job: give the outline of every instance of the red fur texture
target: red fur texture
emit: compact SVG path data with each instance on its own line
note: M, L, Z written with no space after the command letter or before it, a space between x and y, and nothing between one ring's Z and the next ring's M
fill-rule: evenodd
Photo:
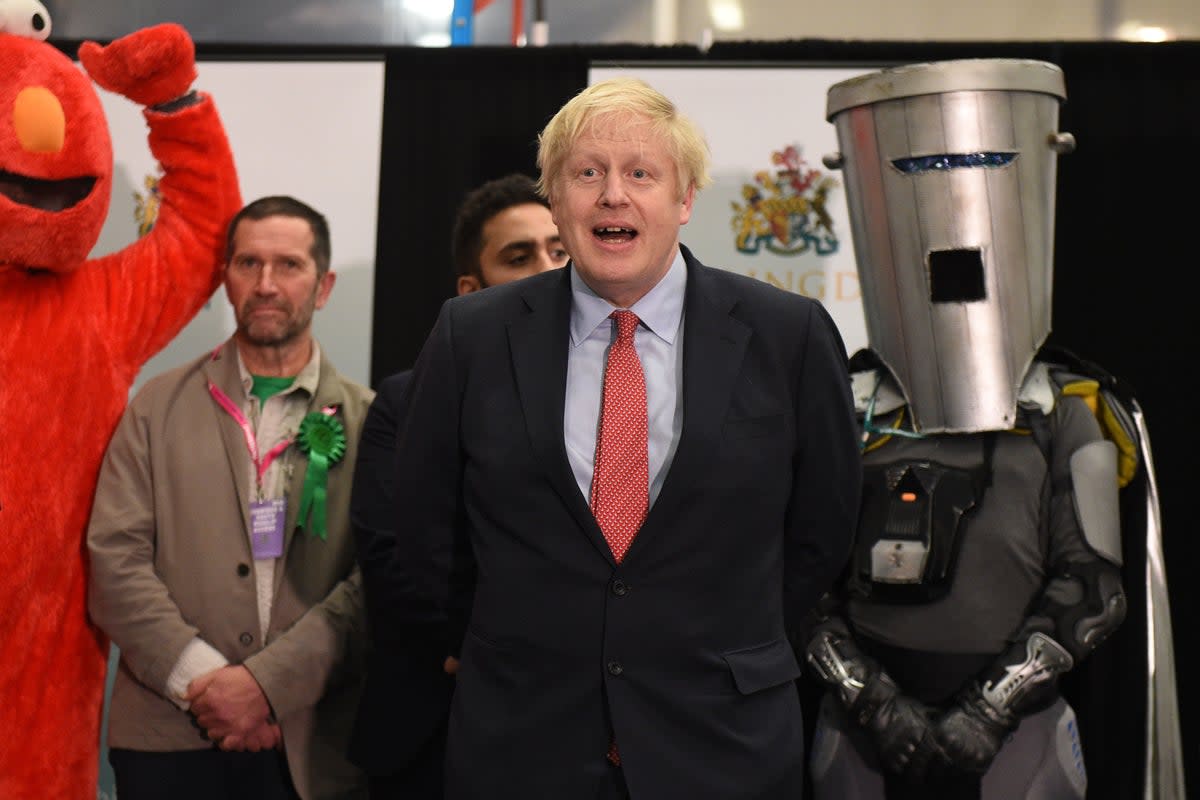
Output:
M104 48L93 42L83 42L78 53L81 62L94 81L105 89L121 94L142 105L151 106L168 102L184 94L195 79L194 46L190 37L182 27L174 24L165 24L118 39Z
M100 460L140 367L171 340L209 298L219 283L225 226L242 202L232 155L219 115L209 97L174 113L145 112L151 150L163 168L159 217L152 232L118 253L86 261L104 223L112 181L112 154L108 129L95 91L84 72L50 45L0 33L0 741L0 799L90 799L96 796L101 711L108 644L87 619L85 531ZM59 152L28 151L14 121L13 105L28 86L49 89L62 105L67 134ZM39 210L31 197L64 179L95 179L90 195L64 210ZM146 69L191 76L190 38L183 63L111 65L108 72L137 85ZM132 35L140 45L178 59L178 31L150 28ZM114 51L112 58L126 62L131 54Z

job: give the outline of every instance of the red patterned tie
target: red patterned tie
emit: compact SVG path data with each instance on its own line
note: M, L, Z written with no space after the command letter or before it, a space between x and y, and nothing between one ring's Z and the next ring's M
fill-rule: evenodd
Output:
M639 323L638 317L631 311L616 311L610 316L616 321L618 334L610 349L605 373L600 427L597 443L591 499L592 511L616 560L620 563L646 516L648 505L647 407L644 376L634 343L634 333Z

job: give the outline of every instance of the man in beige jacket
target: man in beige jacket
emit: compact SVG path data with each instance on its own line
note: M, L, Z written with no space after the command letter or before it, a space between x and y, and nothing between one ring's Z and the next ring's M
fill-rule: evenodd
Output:
M88 534L91 616L119 648L121 658L110 705L108 744L121 800L152 798L354 798L366 795L362 775L343 758L360 682L364 640L361 588L348 521L348 505L359 432L373 393L340 375L323 355L311 332L312 314L326 304L334 284L328 227L320 213L290 197L266 197L249 204L230 224L224 284L238 323L234 337L216 350L148 382L130 403L109 446L102 468Z

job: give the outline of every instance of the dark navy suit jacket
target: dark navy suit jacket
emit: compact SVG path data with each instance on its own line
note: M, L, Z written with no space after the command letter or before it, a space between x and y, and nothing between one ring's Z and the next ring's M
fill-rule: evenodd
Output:
M445 634L441 626L406 624L394 614L403 596L397 594L392 562L396 549L396 439L399 420L403 418L406 393L412 371L404 371L383 379L364 421L355 469L351 505L351 520L356 541L357 558L363 577L371 641L366 678L350 746L350 759L372 776L395 776L403 787L406 773L413 777L405 797L441 797L429 773L437 775L443 765L414 763L414 759L437 758L440 763L441 743L430 740L444 734L454 680L444 673Z
M451 711L447 760L447 798L594 798L609 776L605 753L615 735L627 787L634 799L798 798L803 774L802 718L794 681L801 672L787 635L835 580L848 554L859 502L860 456L843 341L820 303L745 277L703 266L684 248L688 272L684 317L681 438L661 492L622 563L616 564L568 465L563 434L571 269L558 270L447 301L418 361L400 438L397 479L397 615L416 627L449 617L448 650L462 654Z

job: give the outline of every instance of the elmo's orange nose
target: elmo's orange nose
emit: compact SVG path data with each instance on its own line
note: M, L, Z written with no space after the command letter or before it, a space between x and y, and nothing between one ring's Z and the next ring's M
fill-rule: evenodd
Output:
M65 140L65 117L61 104L55 95L48 89L36 86L23 88L17 96L13 106L13 124L19 143L26 151L36 153L50 153L62 151Z

